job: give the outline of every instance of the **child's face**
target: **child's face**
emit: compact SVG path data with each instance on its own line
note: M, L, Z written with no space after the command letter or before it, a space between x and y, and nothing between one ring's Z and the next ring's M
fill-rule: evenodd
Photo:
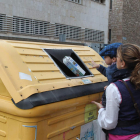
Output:
M112 63L116 62L116 57L111 58L110 56L104 56L105 62L107 65L111 65Z

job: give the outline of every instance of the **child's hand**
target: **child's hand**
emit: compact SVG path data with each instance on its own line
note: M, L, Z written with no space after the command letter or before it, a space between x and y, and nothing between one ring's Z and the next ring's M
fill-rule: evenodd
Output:
M94 104L95 104L95 106L96 104L99 109L104 107L103 106L103 105L97 102L93 101L90 102Z
M101 66L93 61L91 63L93 68L99 68Z
M108 86L105 86L104 89L105 91Z

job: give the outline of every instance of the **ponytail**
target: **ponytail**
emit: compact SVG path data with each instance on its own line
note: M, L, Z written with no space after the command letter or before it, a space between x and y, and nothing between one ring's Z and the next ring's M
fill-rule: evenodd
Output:
M133 84L134 84L137 89L140 89L140 63L139 61L132 72L130 79Z
M136 46L138 45L130 44L124 44L126 45L122 45L118 48L117 53L120 54L121 58L125 63L128 69L132 70L131 76L130 77L130 81L135 85L136 89L140 89L140 47Z

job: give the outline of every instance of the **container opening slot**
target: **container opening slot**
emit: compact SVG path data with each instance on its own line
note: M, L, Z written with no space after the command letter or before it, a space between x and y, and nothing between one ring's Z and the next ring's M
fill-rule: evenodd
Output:
M63 59L65 56L69 56L77 62L82 69L86 72L84 76L82 77L87 76L92 76L90 75L94 76L93 75L90 71L85 65L83 62L75 52L71 49L44 49L44 50L53 60L57 65L60 70L62 71L66 78L70 78L74 77L72 78L81 77L83 76L77 76L63 63Z

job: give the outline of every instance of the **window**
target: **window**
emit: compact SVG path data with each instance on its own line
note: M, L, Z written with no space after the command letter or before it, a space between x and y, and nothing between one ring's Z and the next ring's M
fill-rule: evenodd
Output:
M81 0L66 0L72 2L79 4L81 4Z
M101 3L105 3L105 0L100 0Z
M109 44L111 41L111 29L109 29Z
M112 10L112 0L110 0L110 10Z
M106 0L92 0L99 3L103 3L104 5L105 1Z

